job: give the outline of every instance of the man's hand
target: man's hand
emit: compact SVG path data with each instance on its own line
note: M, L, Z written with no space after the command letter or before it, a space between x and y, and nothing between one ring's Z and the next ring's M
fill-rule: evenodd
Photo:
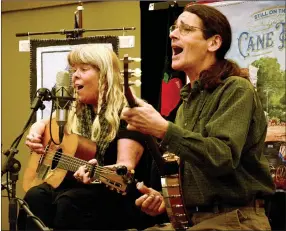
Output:
M158 111L157 111L149 104L140 99L136 98L136 101L138 105L138 107L130 108L124 108L121 117L123 119L128 123L127 129L130 130L135 130L141 132L145 134L148 134L161 139L164 137L168 127L168 122L162 117Z
M143 183L144 182L139 182L141 183L137 183L136 187L144 195L138 198L135 202L136 206L140 207L143 212L151 216L156 216L166 211L165 204L163 197L159 192L151 188L146 187Z

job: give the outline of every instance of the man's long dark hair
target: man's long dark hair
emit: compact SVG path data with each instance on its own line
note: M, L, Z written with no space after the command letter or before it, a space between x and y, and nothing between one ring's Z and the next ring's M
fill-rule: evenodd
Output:
M204 30L203 31L203 35L205 39L207 39L215 35L220 35L222 39L222 43L220 48L216 52L216 56L217 62L213 65L207 70L202 71L200 74L200 79L202 86L206 89L213 89L217 87L223 80L230 76L240 76L247 79L247 75L242 74L239 66L235 63L224 58L231 45L232 35L231 27L226 17L219 11L212 7L206 5L200 4L190 4L185 7L184 11L192 13L198 16L202 21Z

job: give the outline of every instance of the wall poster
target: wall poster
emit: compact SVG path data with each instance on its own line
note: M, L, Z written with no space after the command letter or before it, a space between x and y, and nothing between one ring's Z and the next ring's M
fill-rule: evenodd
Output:
M94 43L98 43L107 45L111 47L115 52L118 56L118 50L119 40L117 36L98 36L94 37L90 37L70 39L55 39L33 40L30 41L30 97L31 103L35 96L37 89L46 88L51 91L56 83L56 78L57 72L67 70L68 67L67 58L68 53L70 52L73 46L81 44ZM52 101L44 101L45 109L37 111L36 120L50 117L51 111Z
M286 114L285 55L286 38L285 11L285 1L221 1L207 4L215 7L223 13L229 19L232 29L232 45L230 50L227 55L227 58L231 59L238 63L241 67L249 71L250 79L253 84L256 88L263 106L268 122L268 127L267 136L265 142L266 148L265 154L268 158L277 189L286 190Z

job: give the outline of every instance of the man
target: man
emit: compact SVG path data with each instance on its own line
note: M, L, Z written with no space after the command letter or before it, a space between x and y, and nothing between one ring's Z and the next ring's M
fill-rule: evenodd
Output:
M186 73L190 81L181 91L182 104L177 112L175 123L167 121L150 105L138 99L138 107L123 111L122 118L128 122L128 129L142 132L158 138L162 148L179 156L184 165L181 184L184 197L186 210L191 218L189 230L250 230L271 230L270 225L266 216L263 201L264 196L272 194L274 190L274 185L271 177L267 160L263 154L264 140L266 135L267 125L263 110L256 91L247 78L240 75L240 68L234 63L224 58L231 45L231 27L226 17L213 7L197 4L191 4L186 7L175 23L170 29L170 35L173 53L172 58L172 68ZM140 190L144 195L135 201L142 211L153 216L163 213L166 209L159 193L150 188L140 185Z

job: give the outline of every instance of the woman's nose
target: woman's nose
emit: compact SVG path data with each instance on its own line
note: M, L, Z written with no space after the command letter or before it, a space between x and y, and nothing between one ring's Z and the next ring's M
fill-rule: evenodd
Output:
M74 81L80 77L80 76L78 72L76 70L72 75L72 82L76 82Z
M80 76L79 71L78 69L74 71L72 75L73 78L78 78Z

